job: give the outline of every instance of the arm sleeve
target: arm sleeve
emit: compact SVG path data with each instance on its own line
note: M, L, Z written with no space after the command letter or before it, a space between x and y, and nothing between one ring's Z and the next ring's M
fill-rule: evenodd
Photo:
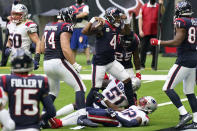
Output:
M56 116L56 110L53 104L53 102L49 95L48 95L44 97L43 96L42 101L43 105L46 110L46 113L41 116L43 117L40 117L44 120L47 120Z
M140 125L137 120L138 119L133 119L129 121L117 115L116 118L124 127L130 127L139 126Z

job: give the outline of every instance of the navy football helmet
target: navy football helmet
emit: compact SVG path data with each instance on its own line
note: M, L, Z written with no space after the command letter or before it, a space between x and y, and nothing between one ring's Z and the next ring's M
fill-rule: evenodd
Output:
M76 20L76 15L74 13L73 9L68 7L60 9L59 14L58 12L57 19L60 19L66 21L64 22L74 23Z
M116 7L110 7L106 9L104 17L105 17L108 22L116 27L119 27L121 23L121 16L123 15L123 11L120 9Z
M191 2L189 2L186 0L182 1L181 1L177 3L175 10L175 18L184 17L184 16L189 17L193 14L192 7L190 3Z
M128 48L131 47L132 44L135 39L134 33L132 32L131 31L130 35L125 35L121 36L121 41L120 42L126 50Z
M20 49L17 49L12 52L11 59L11 71L13 72L22 73L32 71L34 67L33 64L33 60L30 52L24 50L19 48Z

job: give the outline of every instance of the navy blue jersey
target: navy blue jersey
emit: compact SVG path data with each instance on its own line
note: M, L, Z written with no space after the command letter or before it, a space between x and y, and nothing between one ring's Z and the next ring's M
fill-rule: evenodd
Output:
M96 53L94 54L92 62L94 63L92 64L101 65L105 65L115 60L114 54L115 52L116 45L117 45L119 41L118 37L121 30L120 28L113 28L106 20L106 22L102 30L103 34L101 37L97 37L96 39L95 50Z
M115 59L121 63L125 68L125 69L132 68L133 68L132 59L132 52L134 52L137 48L138 50L139 39L137 35L135 33L134 35L132 31L131 33L131 37L135 37L134 38L130 46L126 48L123 47L123 44L118 44L116 49L115 52Z
M195 68L197 64L197 51L192 49L194 45L197 46L197 18L188 18L182 17L184 18L177 18L175 21L176 27L179 28L184 28L186 31L186 35L184 40L178 48L177 46L177 50L178 56L176 62L176 64L190 68Z
M39 105L41 100L42 102L43 95L48 94L49 90L49 87L47 78L42 76L29 75L27 76L18 75L12 74L14 75L7 75L0 77L0 84L4 89L4 91L8 93L9 101L9 111L12 119L15 121L16 125L16 129L36 128L39 129L40 114L40 110Z
M62 52L60 40L60 36L62 32L67 32L71 33L73 32L73 28L71 24L70 23L66 23L62 22L63 23L58 22L54 22L52 23L48 23L45 27L44 31L45 43L45 51L44 60L54 59L58 58L63 59L65 58Z

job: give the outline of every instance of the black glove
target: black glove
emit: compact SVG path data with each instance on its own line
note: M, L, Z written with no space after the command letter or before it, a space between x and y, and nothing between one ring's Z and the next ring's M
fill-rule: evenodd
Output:
M34 70L37 70L39 67L40 56L41 55L37 53L36 55L35 53L34 62L33 60L34 64Z
M7 47L5 50L5 56L9 56L11 52L11 48Z
M93 94L96 100L99 101L103 100L105 98L100 92L96 91L94 91Z
M107 111L112 118L116 117L117 114L116 113L113 109L109 108L107 108Z

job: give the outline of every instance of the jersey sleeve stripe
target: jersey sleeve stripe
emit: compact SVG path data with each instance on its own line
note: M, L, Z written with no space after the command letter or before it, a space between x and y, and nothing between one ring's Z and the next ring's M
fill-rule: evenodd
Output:
M0 98L4 97L3 96L3 91L1 87L0 89Z
M3 86L4 89L6 86L6 76L2 76Z
M184 24L185 26L186 24L185 20L181 19L182 18L177 18L176 21L182 21Z
M67 25L68 24L70 23L65 23L61 25L61 29L62 31L63 27Z
M44 76L45 88L47 88L48 83L48 79L49 78L45 77Z
M28 27L32 24L36 24L33 22L27 22L25 25Z

